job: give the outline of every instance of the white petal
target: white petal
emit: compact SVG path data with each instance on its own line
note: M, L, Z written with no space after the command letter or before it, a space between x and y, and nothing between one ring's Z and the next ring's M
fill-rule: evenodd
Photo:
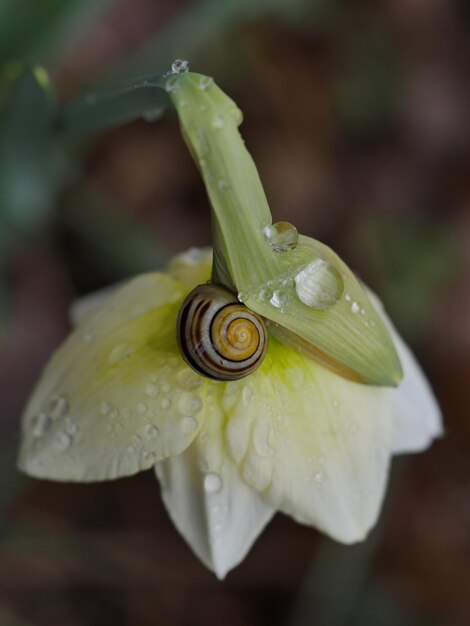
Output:
M302 522L314 526L336 539L348 543L363 539L377 519L384 493L388 474L394 405L389 396L390 390L355 383L340 377L271 338L267 358L259 370L248 378L226 387L223 400L228 419L226 434L229 449L245 480L273 506Z
M81 297L75 300L71 305L69 309L69 319L73 327L77 327L88 314L99 306L118 289L126 284L127 280L122 283L114 284Z
M198 437L184 453L156 464L156 472L161 484L163 500L176 527L202 562L220 578L224 578L228 571L241 562L256 539L275 512L260 496L243 482L237 469L225 451L222 432L223 417L218 398L205 399L206 412L204 428ZM218 389L213 396L221 395Z
M129 282L86 315L82 322L51 358L27 406L23 421L23 437L19 463L24 471L34 476L62 480L103 480L131 474L153 466L158 460L183 451L196 436L201 424L199 415L203 405L201 398L206 381L191 372L181 358L176 343L176 315L187 289L164 274L147 274Z
M395 405L393 428L393 436L391 445L393 453L403 453L423 450L429 446L433 439L442 435L443 431L441 411L425 376L411 351L400 336L385 312L382 304L375 294L369 291L369 295L391 334L401 360L404 376L399 386L393 393Z

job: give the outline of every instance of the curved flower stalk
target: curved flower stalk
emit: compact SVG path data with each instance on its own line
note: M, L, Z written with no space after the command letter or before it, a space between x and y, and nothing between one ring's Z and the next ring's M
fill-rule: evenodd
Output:
M145 274L110 293L82 302L74 312L78 326L50 360L25 410L19 466L31 476L58 480L89 481L112 479L154 467L165 504L174 523L200 559L221 578L240 561L277 509L346 543L362 540L376 521L382 501L392 454L422 450L441 432L441 414L417 362L390 323L376 297L366 291L343 262L326 245L299 235L292 225L273 222L254 163L237 132L242 113L208 77L187 73L169 75L166 87L178 113L182 132L204 179L213 211L214 251L193 249L173 259L166 272ZM201 374L181 346L187 335L176 335L190 291L208 281L221 285L247 306L242 309L267 324L266 356L254 371L236 380L223 380Z

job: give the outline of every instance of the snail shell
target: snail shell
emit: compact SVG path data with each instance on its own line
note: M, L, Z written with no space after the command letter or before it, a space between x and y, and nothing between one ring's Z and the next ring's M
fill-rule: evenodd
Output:
M229 290L214 284L204 284L197 287L187 296L183 303L178 316L177 329L178 342L181 354L186 363L199 373L213 379L228 381L243 378L255 370L263 361L267 347L267 330L263 319L238 301Z

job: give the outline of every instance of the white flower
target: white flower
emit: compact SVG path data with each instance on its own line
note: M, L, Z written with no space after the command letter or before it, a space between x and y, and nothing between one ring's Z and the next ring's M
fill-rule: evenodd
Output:
M423 450L442 432L440 412L428 384L413 355L396 332L377 299L369 296L390 331L405 374L398 388L380 387L351 382L270 336L267 356L260 368L246 378L233 382L212 381L195 373L183 362L177 347L175 325L181 301L195 285L209 280L211 254L194 250L173 260L167 273L145 274L99 299L89 300L74 311L78 326L49 362L24 414L20 467L31 476L64 481L91 481L113 479L153 467L160 482L163 500L175 525L199 558L221 578L242 560L276 509L347 544L362 540L375 523L380 510L393 454Z

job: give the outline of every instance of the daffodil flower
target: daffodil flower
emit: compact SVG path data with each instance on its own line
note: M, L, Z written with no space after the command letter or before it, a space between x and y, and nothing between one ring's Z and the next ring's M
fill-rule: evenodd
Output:
M380 510L392 455L425 449L442 431L440 412L422 371L386 316L378 299L364 288L347 266L326 246L297 232L289 223L273 224L256 168L238 133L242 115L234 103L206 76L177 71L167 79L166 87L179 116L182 132L206 184L213 215L213 251L192 249L172 259L166 272L142 275L111 292L82 301L75 310L76 328L51 359L25 410L19 465L24 472L40 478L82 482L114 479L154 467L160 484L163 500L176 526L198 557L221 578L240 561L277 510L346 544L362 540L375 523ZM241 328L212 322L206 334L199 326L220 297L223 310L253 317ZM264 331L266 335L258 363L245 353ZM230 356L208 366L205 360L218 348ZM192 300L196 286L202 285L203 306ZM242 346L232 359L227 337ZM192 340L190 323L195 325L194 352L185 345ZM220 347L212 335L227 328ZM208 341L210 346L201 359L201 344Z

